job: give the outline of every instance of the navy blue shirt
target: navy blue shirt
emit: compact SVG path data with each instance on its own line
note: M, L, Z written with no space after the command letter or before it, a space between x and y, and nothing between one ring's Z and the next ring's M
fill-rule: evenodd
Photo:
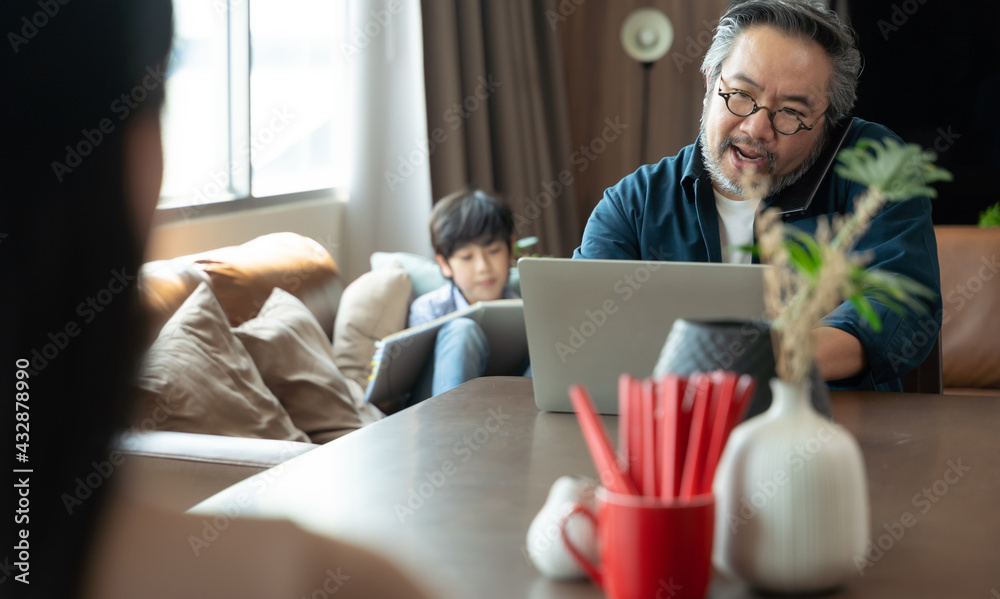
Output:
M699 141L682 149L677 155L642 167L607 190L586 224L581 246L575 250L573 258L722 262L722 254L715 197L708 173L703 164ZM939 332L942 309L938 260L929 198L921 197L888 204L872 221L868 232L856 243L856 252L868 253L872 258L868 266L902 274L934 290L937 299L926 302L928 314L894 313L885 306L871 300L883 323L882 331L876 333L847 301L822 320L824 325L841 329L859 338L868 359L869 370L851 379L827 383L832 388L902 391L902 375L915 367L927 356ZM809 174L788 188L763 200L763 208L775 206L785 212L785 222L813 235L819 219L854 212L854 200L864 192L866 187L836 175L832 167L820 183L817 193L808 201ZM855 118L842 147L852 147L861 139L899 138L886 127Z

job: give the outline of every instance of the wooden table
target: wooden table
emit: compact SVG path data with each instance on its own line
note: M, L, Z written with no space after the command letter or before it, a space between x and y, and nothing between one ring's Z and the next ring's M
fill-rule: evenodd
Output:
M528 526L544 502L552 482L566 474L596 475L574 415L539 412L534 405L530 380L515 376L478 379L235 485L196 507L194 511L290 518L306 528L363 543L393 558L442 596L487 598L602 597L590 582L562 583L545 580L527 560L524 548ZM858 437L865 457L871 498L872 541L883 546L867 556L872 560L833 597L1000 599L1000 402L996 398L849 392L832 393L835 418ZM743 584L716 575L708 596L718 599L754 596ZM616 417L603 417L611 435L616 435Z

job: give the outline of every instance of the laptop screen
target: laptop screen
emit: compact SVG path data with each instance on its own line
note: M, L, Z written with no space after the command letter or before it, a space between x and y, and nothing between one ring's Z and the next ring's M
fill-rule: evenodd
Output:
M754 320L764 318L763 273L766 265L612 260L577 260L554 258L523 258L518 263L536 404L541 410L572 412L567 390L571 384L585 384L601 414L616 414L618 410L617 393L618 376L626 372L638 377L650 377L674 321L679 318L698 320Z

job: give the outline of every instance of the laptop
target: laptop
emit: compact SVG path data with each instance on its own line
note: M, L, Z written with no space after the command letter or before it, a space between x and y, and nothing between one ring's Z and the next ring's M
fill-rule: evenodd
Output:
M536 406L543 411L573 412L567 388L576 382L586 386L599 412L610 415L618 413L617 380L625 371L637 377L650 377L675 319L755 320L764 317L763 276L766 265L612 260L576 260L556 258L522 258L518 264Z

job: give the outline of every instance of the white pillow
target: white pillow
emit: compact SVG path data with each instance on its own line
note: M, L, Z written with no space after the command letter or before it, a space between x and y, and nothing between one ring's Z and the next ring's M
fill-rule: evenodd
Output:
M372 368L371 361L375 351L375 342L405 328L411 296L410 276L398 266L367 272L346 287L342 295L334 328L333 352L336 364L347 377L353 380L362 388L366 388Z
M384 252L374 252L370 259L371 269L375 271L395 265L403 268L409 276L411 281L413 297L417 297L441 287L448 282L441 272L440 268L434 260L424 256L403 252L388 253Z

